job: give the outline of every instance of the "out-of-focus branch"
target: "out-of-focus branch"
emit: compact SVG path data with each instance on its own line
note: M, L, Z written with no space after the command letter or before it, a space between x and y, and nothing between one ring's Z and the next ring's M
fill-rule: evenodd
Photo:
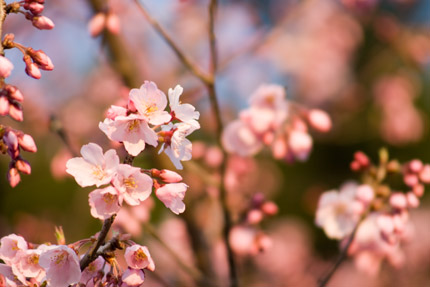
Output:
M142 81L137 68L133 59L122 39L117 35L111 33L105 29L103 33L103 38L106 43L108 49L111 62L114 69L118 72L122 79L125 85L131 88L140 86ZM101 12L103 10L105 1L101 0L88 0L88 2L95 13Z
M0 0L0 41L2 38L3 24L6 17L6 4L4 0ZM4 55L4 51L3 46L4 45L0 44L0 55Z
M336 261L329 271L318 281L318 287L326 287L326 285L347 256L347 253L350 246L353 241L359 225L361 222L363 218L362 218L357 224L354 229L345 245L342 249Z
M220 183L220 199L224 221L223 232L223 240L226 248L229 271L229 286L236 287L239 285L237 272L232 248L229 241L229 237L232 226L232 220L227 201L227 194L224 182L227 165L227 153L223 147L221 141L223 126L221 112L216 92L215 81L218 64L218 56L216 44L215 27L215 20L218 3L217 0L211 0L209 4L209 21L208 30L210 51L211 67L211 75L213 80L211 83L207 83L209 94L209 98L211 106L217 125L216 130L217 142L223 154L224 159L220 167L220 172L221 176Z
M161 26L156 19L151 16L140 0L135 0L135 2L140 11L151 25L165 41L172 49L181 62L198 78L205 84L213 83L213 78L204 73L201 69L188 58L177 45L168 34Z

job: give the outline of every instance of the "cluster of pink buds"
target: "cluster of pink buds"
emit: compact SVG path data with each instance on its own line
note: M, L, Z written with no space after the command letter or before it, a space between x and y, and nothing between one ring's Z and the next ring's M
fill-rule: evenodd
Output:
M139 245L129 240L127 236L116 236L103 245L98 257L82 270L79 258L81 246L93 239L85 239L68 245L64 243L39 245L27 242L23 237L15 234L11 234L2 238L0 242L0 258L5 263L0 265L0 286L14 287L23 286L30 286L39 287L43 286L62 287L73 286L71 287L116 286L124 287L133 286L141 286L145 278L144 269L155 271L155 265L147 247ZM111 256L114 249L125 249L124 260L126 264L124 273L115 257Z
M23 116L22 105L24 98L21 92L14 86L7 84L6 83L0 91L0 115L3 116L9 115L13 119L17 121L23 121Z
M232 228L229 239L233 249L237 254L246 255L254 255L265 250L271 246L271 240L261 229L259 225L266 217L275 215L278 211L278 207L274 202L266 200L262 193L257 193L252 198L249 207L243 214L241 223Z
M20 152L21 149L30 152L36 152L37 148L33 139L31 136L20 131L11 129L0 125L0 148L2 153L7 153L11 158L7 175L7 178L11 186L14 187L20 182L21 178L19 173L30 174L31 172L31 167L29 163L21 157Z
M92 37L96 37L100 35L104 30L106 30L115 35L119 33L121 25L120 24L120 20L117 14L116 14L111 11L107 11L109 12L100 12L94 15L90 20L88 24L88 30L90 34Z
M44 0L25 0L23 1L15 2L11 3L6 6L6 13L20 13L24 15L27 20L31 21L33 26L39 29L44 30L49 30L54 28L54 24L50 18L41 15L44 9ZM22 7L25 10L21 10Z
M130 92L127 107L113 106L107 111L107 117L104 121L99 123L99 127L107 136L111 140L123 143L126 150L131 156L136 156L145 149L146 144L156 147L160 141L162 144L159 154L164 151L169 157L177 169L182 169L181 161L187 161L191 159L192 144L186 137L201 127L198 122L199 114L191 104L183 104L179 99L183 91L182 87L178 85L173 89L169 89L168 94L170 112L166 111L167 103L166 95L152 82L145 81L143 85L138 89L132 89Z
M5 49L17 48L22 52L23 56L23 60L26 66L25 71L30 77L37 79L41 78L41 70L51 71L55 68L50 58L41 50L35 50L30 47L26 47L21 44L14 42L14 34L6 34L3 41L3 45Z
M288 162L303 161L307 159L312 148L313 141L308 132L308 125L317 131L322 132L327 132L331 129L332 123L328 114L322 110L314 109L306 109L286 100L286 95L285 90L282 86L274 85L263 85L258 88L250 98L250 107L240 112L239 119L232 122L225 129L222 138L223 145L228 152L237 154L243 156L250 156L256 154L262 149L264 145L270 146L274 157L278 159L283 159Z
M334 191L326 191L320 198L316 215L316 224L324 229L327 236L334 239L345 240L353 233L354 238L347 252L354 257L357 267L372 274L376 274L382 260L386 259L395 266L400 266L403 256L399 244L409 236L409 210L419 206L419 198L424 194L424 184L430 184L430 165L425 165L419 160L415 159L401 166L397 160L389 160L387 151L383 148L380 153L380 161L378 165L373 164L364 152L356 152L350 169L361 173L363 184L350 183L343 186L340 192ZM402 175L406 184L411 190L404 192L394 189L385 182L388 177L396 174Z

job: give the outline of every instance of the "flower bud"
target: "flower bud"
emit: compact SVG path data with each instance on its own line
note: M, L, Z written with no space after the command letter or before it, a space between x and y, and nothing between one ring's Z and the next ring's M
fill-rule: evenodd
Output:
M262 204L261 209L266 215L274 215L278 213L278 207L275 202L270 201L268 201Z
M247 222L250 224L259 224L263 219L263 213L261 210L257 209L251 209L247 214Z
M6 85L4 88L7 93L9 97L10 98L19 102L23 102L24 98L22 94L19 89L18 89L14 86L10 85Z
M7 115L9 112L9 102L7 98L3 96L0 96L0 115L3 116Z
M33 26L41 30L49 30L53 29L55 25L54 24L52 20L45 16L35 16L32 18L32 22Z
M10 75L12 70L14 67L12 63L5 57L0 55L0 78L6 78Z
M120 20L117 14L112 13L108 13L106 21L106 27L108 31L115 35L119 34L120 30Z
M106 17L105 13L100 12L100 13L95 14L91 19L88 24L88 30L91 36L94 37L98 36L103 30L105 26L106 21Z
M17 169L13 167L11 168L10 168L7 174L7 178L11 187L13 188L14 187L19 183L21 179Z
M403 177L404 183L409 186L412 187L418 184L419 182L418 176L415 174L409 173L405 173Z
M370 165L370 161L366 154L365 153L361 151L358 151L354 153L354 159L359 163L361 167L368 167Z
M31 3L23 5L24 9L29 10L32 14L37 15L41 14L42 13L44 9L44 5L40 3L35 2L31 2Z
M26 62L26 66L25 71L27 74L27 75L36 79L40 79L41 77L41 72L39 68L35 63L31 62Z
M31 152L36 152L37 150L37 148L33 138L29 135L27 134L23 134L18 136L18 142L21 148L26 151Z
M427 165L424 165L419 175L419 178L423 183L430 184L430 164L425 164Z
M54 66L51 60L42 50L37 50L39 51L35 51L32 53L30 55L35 64L37 64L39 68L45 70L49 70L47 71L53 70Z
M8 147L8 149L15 150L17 150L19 146L18 138L15 132L11 131L7 131L3 137L4 144L5 143Z
M395 192L397 193L393 193L390 197L389 202L392 207L398 209L405 209L407 206L407 202L406 198L404 194L400 192Z
M23 115L22 106L17 102L13 102L9 107L9 113L10 117L17 121L23 121Z
M419 173L423 167L423 162L417 159L416 159L411 161L410 161L408 165L409 170L413 173Z
M164 169L162 171L161 169L159 176L164 182L169 183L176 183L182 181L183 178L177 173L176 172Z
M308 112L307 117L309 124L316 130L320 132L328 132L332 127L332 122L330 116L325 111L317 109L313 109Z
M413 193L418 197L422 197L424 193L425 190L424 185L420 184L416 184L418 185L414 185L412 189Z
M372 187L368 185L361 185L357 188L356 195L357 199L367 205L368 204L374 199L375 195L374 191Z
M312 148L312 140L311 136L307 133L293 130L290 134L288 140L288 147L289 145L291 151L294 155L294 158L300 161L304 161L307 159Z
M417 208L419 206L420 202L417 196L412 192L408 192L406 195L407 203L408 207L411 208Z
M16 161L15 166L18 170L19 171L25 174L31 174L31 167L28 161L25 160L21 158L20 158Z

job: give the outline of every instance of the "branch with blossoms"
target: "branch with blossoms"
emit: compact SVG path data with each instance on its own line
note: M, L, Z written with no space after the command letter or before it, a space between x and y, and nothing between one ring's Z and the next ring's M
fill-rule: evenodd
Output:
M396 267L402 266L403 256L400 244L406 239L409 226L409 210L419 207L420 199L424 195L425 184L430 184L430 164L423 164L418 158L402 164L394 159L390 160L386 149L381 149L379 153L379 164L373 164L367 155L360 151L356 152L350 166L353 171L358 172L361 176L361 183L351 182L344 184L339 191L335 190L328 191L322 194L319 200L315 222L317 226L321 227L329 238L341 241L342 250L338 259L331 270L321 278L319 286L325 286L347 255L353 257L356 267L372 274L377 274L384 259ZM390 179L396 176L402 176L404 185L400 187L389 185ZM406 192L401 191L400 188L404 190L406 186Z
M37 79L41 78L41 70L51 71L54 67L49 57L41 50L35 50L14 41L14 34L10 33L5 35L0 45L0 116L8 116L17 121L24 121L22 102L24 101L24 96L17 87L6 83L5 80L9 77L14 66L4 55L4 50L16 48L23 54L23 60L26 66L25 71L30 77ZM11 159L7 176L10 185L14 187L20 182L21 178L20 174L31 174L31 165L21 155L21 150L32 152L36 152L37 148L32 136L8 126L0 124L0 149L2 154L8 154ZM2 37L3 24L7 17L12 13L20 13L24 15L27 20L31 21L32 25L38 29L47 30L54 28L53 22L45 16L40 15L44 9L44 0L28 0L7 4L2 0L0 3L0 37Z
M175 214L184 213L185 207L183 201L188 185L182 182L182 177L174 171L153 169L146 170L132 165L133 159L145 149L147 144L155 147L162 142L160 153L164 151L178 169L182 169L181 161L191 160L191 143L186 137L201 126L198 122L199 114L191 104L181 104L179 99L183 90L179 85L168 91L169 111L166 111L168 97L152 82L146 82L138 89L131 89L127 107L110 106L106 118L98 127L112 140L122 143L127 153L122 165L115 150L111 149L105 152L98 144L90 143L81 148L81 157L72 158L66 163L67 170L81 187L94 186L98 187L89 194L90 213L95 218L103 220L103 226L97 237L82 240L65 246L65 236L60 236L62 245L38 245L27 243L23 237L12 234L1 239L0 258L6 263L1 267L7 271L1 273L1 279L17 286L26 286L30 283L34 286L94 286L89 284L103 284L107 286L140 286L145 278L144 269L154 271L155 265L147 247L131 242L128 235L118 235L105 242L117 214L123 205L136 206L148 199L154 189L156 197ZM125 249L124 258L128 266L127 270L121 271L117 261L115 250ZM86 253L82 248L91 243ZM78 254L83 254L80 260Z

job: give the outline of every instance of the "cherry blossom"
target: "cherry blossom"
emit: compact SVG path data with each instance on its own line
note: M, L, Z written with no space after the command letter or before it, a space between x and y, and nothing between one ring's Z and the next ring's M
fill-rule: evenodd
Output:
M120 286L125 287L135 287L142 286L140 285L144 282L145 276L143 270L137 269L128 268L123 272L122 276L122 280L123 284Z
M263 146L263 142L253 132L246 124L239 120L236 120L228 125L225 129L222 136L222 142L224 147L227 151L231 153L235 153L241 156L250 156L254 155L260 151Z
M134 244L126 249L124 256L125 259L128 266L133 269L147 269L153 271L155 270L155 265L147 247L136 244Z
M46 273L46 279L48 282L48 286L57 287L66 287L72 284L79 282L81 275L80 267L79 263L79 259L74 250L64 245L55 246L53 245L47 250L42 253L39 258L39 264L45 269Z
M91 208L91 215L96 218L103 220L108 218L114 214L116 214L120 209L120 205L118 192L113 186L109 186L103 189L97 189L93 191L89 195L89 204Z
M113 180L113 184L119 193L119 200L121 204L123 199L130 205L134 206L139 204L143 201L148 198L152 191L152 179L148 175L141 173L140 168L133 167L129 165L124 164L120 164L117 169L117 174Z
M94 185L99 186L109 183L115 175L117 166L119 165L119 158L114 150L112 149L103 154L103 151L101 147L94 143L90 143L81 147L81 153L83 157L73 158L68 161L66 165L66 172L74 176L77 183L83 187Z
M127 116L118 116L113 120L107 118L102 122L99 123L99 128L106 134L108 138L114 141L123 142L125 148L130 155L137 156L145 147L146 143L156 147L158 144L158 139L157 135L149 126L147 120L144 116L136 114L131 114Z
M339 192L336 190L331 190L323 193L320 197L316 214L316 225L322 227L329 238L336 239L341 239L347 236L352 232L359 220L360 214L363 210L362 204L355 199L357 186L354 184L348 184L343 186Z
M172 183L164 185L156 190L156 195L165 205L168 208L174 213L177 214L181 213L185 211L185 205L182 200L184 199L186 191L188 187L185 183Z
M131 89L129 96L129 105L131 105L137 110L138 114L144 117L149 123L154 125L158 125L169 122L171 118L170 114L165 111L167 104L167 100L166 96L162 91L158 89L155 83L151 82L145 81L143 85L138 89Z
M1 238L0 243L0 259L1 259L7 263L11 262L14 258L19 250L25 250L29 247L27 247L27 243L24 238L15 234L11 234L9 235Z
M197 111L195 111L195 107L190 104L182 104L179 99L184 89L178 84L174 89L168 89L169 105L172 113L173 111L174 118L179 120L185 123L189 124L196 129L200 129L200 125L197 120L199 119L200 113Z
M6 78L10 75L12 70L14 67L12 63L6 58L4 56L0 56L0 77L2 78Z
M19 250L16 255L11 266L14 274L19 278L21 282L25 282L25 277L33 278L37 281L40 282L45 275L45 270L39 265L39 261L40 255L43 251L47 249L47 245L42 245L35 249Z

